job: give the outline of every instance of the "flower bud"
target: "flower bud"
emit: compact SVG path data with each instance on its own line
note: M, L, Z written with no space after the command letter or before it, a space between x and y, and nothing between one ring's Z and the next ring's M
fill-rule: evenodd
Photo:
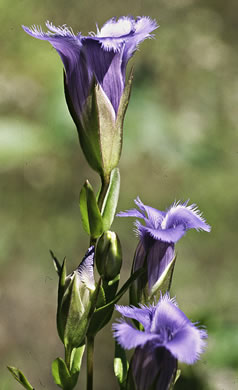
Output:
M120 272L121 267L122 263L122 254L121 245L118 237L115 232L107 231L100 238L97 244L96 253L96 263L97 269L99 273L103 280L113 280Z
M65 263L63 264L59 281L58 305L57 314L57 324L59 336L66 347L76 348L83 344L84 340L95 305L97 296L95 296L96 293L93 273L94 247L90 247L83 260L77 269L65 278L66 271L65 267Z

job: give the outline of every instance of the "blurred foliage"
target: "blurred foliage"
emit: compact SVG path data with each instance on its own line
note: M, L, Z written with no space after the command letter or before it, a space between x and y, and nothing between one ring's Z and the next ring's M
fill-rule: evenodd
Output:
M48 43L35 40L24 33L20 25L43 25L47 19L58 25L65 24L85 34L115 15L148 15L158 20L160 25L155 40L143 43L134 58L135 72L133 91L125 122L124 147L120 164L122 184L119 208L124 210L132 207L134 198L139 195L144 202L163 210L176 199L189 199L197 204L212 227L211 234L191 232L178 245L178 259L174 275L173 290L181 307L191 319L207 326L209 335L207 351L202 360L192 368L184 366L176 388L209 390L236 389L238 381L237 282L237 217L238 213L237 190L238 149L237 114L238 95L237 2L216 0L135 0L116 2L107 0L93 1L19 0L10 4L7 0L0 0L1 36L0 93L0 136L1 218L0 255L1 273L0 296L1 304L0 345L1 357L0 388L4 390L18 389L5 367L11 363L23 370L36 388L55 389L50 374L50 363L60 354L55 325L56 288L57 280L48 252L51 247L59 258L66 256L73 269L79 262L88 244L81 225L78 203L79 191L87 177L96 187L98 183L94 173L87 167L79 147L76 131L67 110L63 94L62 65L59 57ZM95 390L105 390L104 379L107 375L109 388L116 388L112 365L113 343L109 325L96 341L96 359ZM124 280L128 274L137 240L132 231L132 220L115 220L114 229L120 234L124 256L123 274ZM83 389L85 377L81 374L79 384Z

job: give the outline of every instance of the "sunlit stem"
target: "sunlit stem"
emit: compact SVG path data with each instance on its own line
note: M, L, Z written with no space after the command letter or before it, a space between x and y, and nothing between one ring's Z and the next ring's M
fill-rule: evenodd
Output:
M93 368L94 350L94 336L88 336L87 339L87 390L93 390Z
M70 372L71 366L71 357L72 349L68 347L65 347L65 362L68 369Z
M101 176L101 188L98 200L98 206L101 211L102 208L103 202L108 189L108 188L110 181L110 175L108 176Z
M94 351L94 336L88 336L87 339L87 390L93 390L93 371ZM110 181L110 175L108 176L101 176L101 188L100 193L98 199L98 206L100 211L101 211L104 199L106 195ZM90 238L90 245L95 245L97 240L91 237Z

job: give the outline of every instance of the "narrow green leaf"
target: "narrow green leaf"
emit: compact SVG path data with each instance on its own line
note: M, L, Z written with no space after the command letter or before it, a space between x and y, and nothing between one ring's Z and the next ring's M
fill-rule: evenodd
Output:
M158 292L164 294L170 289L172 281L173 272L176 260L176 255L166 268L160 277L151 290L149 300L152 296L153 298Z
M105 310L119 301L119 300L124 294L133 282L140 276L145 272L144 268L140 268L130 276L130 277L122 287L117 294L113 300L105 305L95 310L96 313L100 311L101 311Z
M124 349L115 341L115 348L114 367L114 371L115 375L117 378L121 389L124 389L127 377L128 370L129 368L129 364L127 360L126 354Z
M103 221L104 231L109 230L113 222L117 206L119 196L120 188L120 173L118 168L114 168L111 173L110 178L109 186L102 206L102 215Z
M88 217L87 198L87 194L86 190L85 185L84 185L81 190L79 200L79 204L81 215L81 216L83 227L87 234L90 235L90 230Z
M103 232L104 231L103 226L103 221L96 199L93 189L89 181L86 181L85 185L87 202L88 218L89 222L90 234L93 238L98 238Z
M52 250L49 251L52 258L55 269L58 274L59 276L61 271L61 266L58 260L55 256Z
M22 372L18 369L12 366L7 366L8 369L13 376L25 389L30 390L34 390L33 386L31 385Z
M95 336L111 319L113 312L114 308L112 304L111 306L107 307L105 310L97 312L97 311L94 312L87 331L87 335L90 336Z
M71 379L70 374L65 362L62 358L56 358L52 363L52 375L56 384L57 385L63 389L65 390L69 390L73 389L71 382Z

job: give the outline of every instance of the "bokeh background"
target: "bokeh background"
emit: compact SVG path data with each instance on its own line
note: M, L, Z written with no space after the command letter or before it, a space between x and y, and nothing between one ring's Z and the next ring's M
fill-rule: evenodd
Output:
M87 177L96 188L99 184L95 173L88 168L80 150L76 131L66 107L63 91L61 60L49 43L32 39L22 31L21 25L43 25L47 19L58 25L65 24L84 34L95 29L95 22L100 26L112 16L131 15L147 15L158 20L160 27L155 34L157 39L144 41L134 58L135 72L133 91L124 127L124 146L120 165L122 182L118 210L130 209L137 194L146 203L163 210L175 200L190 200L197 204L212 227L211 234L190 231L177 245L178 256L172 289L182 309L194 321L199 321L207 326L209 336L208 347L200 362L192 367L183 366L183 376L178 382L176 389L205 390L234 390L238 388L238 325L237 280L238 271L237 252L237 222L238 210L237 193L238 145L237 122L238 89L237 4L235 0L125 0L93 0L20 0L16 1L0 0L1 39L0 84L0 217L1 223L0 246L1 279L0 284L0 389L5 390L16 390L20 388L7 371L6 364L14 365L22 369L37 390L56 388L51 377L50 364L58 356L63 356L63 351L56 333L55 322L57 279L48 251L52 248L60 259L67 255L69 271L77 266L87 247L88 239L82 228L78 204L79 191ZM113 343L109 326L97 337L96 348L95 390L116 389L117 385L113 375ZM137 240L132 230L132 220L116 219L112 228L120 234L124 256L122 281L126 281ZM78 388L85 388L85 374L82 369ZM127 296L122 302L127 303Z

